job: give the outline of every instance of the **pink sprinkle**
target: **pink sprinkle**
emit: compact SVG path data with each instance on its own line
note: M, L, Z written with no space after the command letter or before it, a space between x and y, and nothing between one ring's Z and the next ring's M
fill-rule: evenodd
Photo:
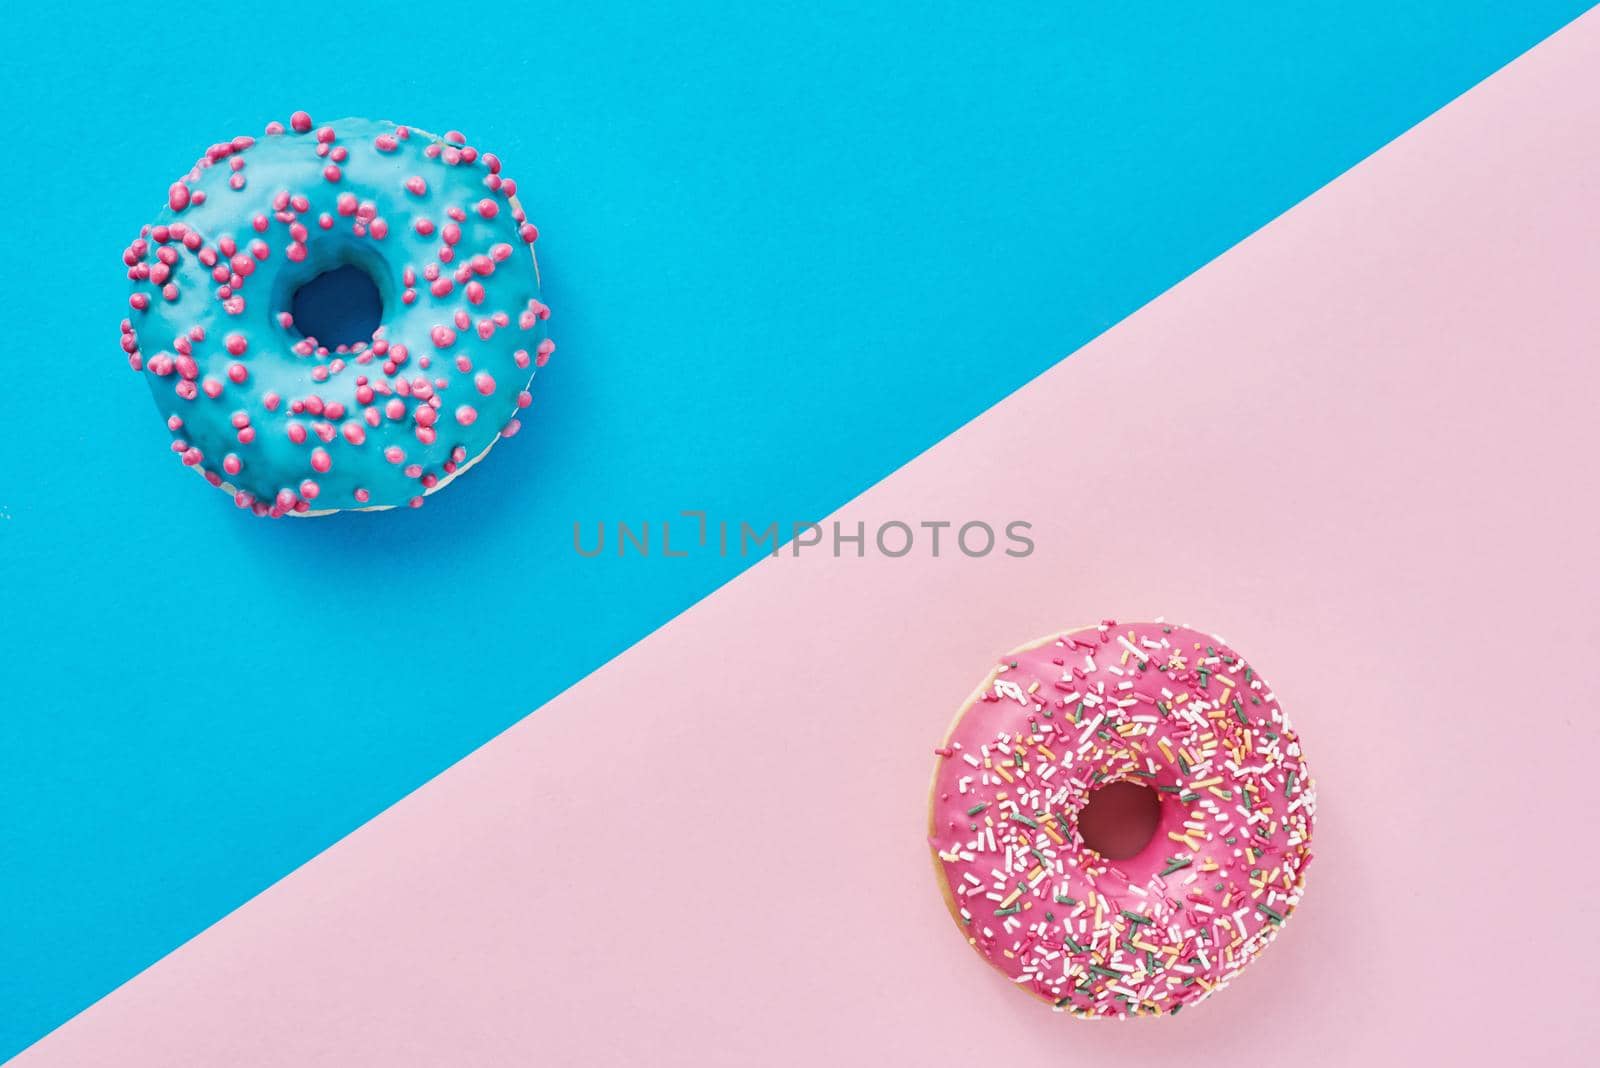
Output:
M236 384L243 384L247 381L249 376L248 370L243 363L233 362L229 367L227 373L229 379Z
M355 500L359 503L367 503L370 499L370 494L367 489L358 487L353 494Z
M531 223L523 223L519 228L519 235L524 242L531 244L537 240L538 234L537 228Z
M404 402L398 398L392 398L385 403L385 413L389 419L397 421L403 418L406 410Z
M427 191L427 185L425 181L422 177L413 175L405 180L405 188L414 195L419 196L425 195Z
M343 436L352 445L362 445L366 438L365 430L360 422L352 420L343 424L342 429Z
M359 199L353 193L345 192L338 195L336 202L336 209L341 216L348 216L356 214Z
M225 338L224 342L226 350L232 355L237 356L244 354L248 347L247 339L240 333L229 333Z
M419 426L425 427L429 427L435 424L437 417L437 412L431 406L425 404L419 405L414 414L414 419Z
M342 174L340 167L334 164L329 164L323 171L323 175L326 180L331 183L336 183L341 180Z
M486 371L480 371L474 376L474 383L479 393L486 396L493 394L496 387L495 379Z
M267 123L265 129L266 135L281 135L285 130L283 124L275 120Z
M441 349L448 348L456 341L456 333L447 327L440 325L435 325L429 333L434 346Z
M186 185L181 182L175 182L169 188L169 205L172 210L180 212L184 210L189 206L191 199L190 191Z
M281 403L281 398L279 394L274 391L266 393L263 399L264 405L269 412L275 412Z
M301 483L299 489L300 495L304 500L309 501L316 499L320 492L320 488L316 481L308 479Z
M454 222L450 222L445 224L441 231L441 236L444 242L449 245L454 245L459 242L461 235L460 226Z
M319 473L327 473L331 468L331 458L327 451L319 447L312 450L310 462L313 469Z
M309 131L312 126L312 121L309 115L303 111L296 111L291 115L290 122L291 128L296 132L303 133Z
M232 475L238 475L242 469L242 462L236 454L232 453L228 453L224 458L223 463L223 467L227 474Z
M498 205L491 199L485 198L479 201L476 205L476 210L483 218L488 219L495 217L498 213L499 209Z
M295 444L303 444L307 439L307 432L305 427L302 423L295 421L291 421L287 426L286 430L288 438Z
M398 141L392 134L381 134L375 140L375 146L379 152L389 153L398 149Z
M468 426L472 424L476 421L478 414L475 408L469 405L460 405L455 412L455 417L458 423L464 426Z
M386 447L384 451L385 459L390 463L396 465L402 463L405 457L404 451L398 445L391 445Z

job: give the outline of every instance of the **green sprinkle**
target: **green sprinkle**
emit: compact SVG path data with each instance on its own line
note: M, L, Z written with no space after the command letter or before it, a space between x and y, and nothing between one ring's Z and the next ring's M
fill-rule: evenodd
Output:
M1076 905L1079 903L1077 899L1067 895L1056 893L1053 900L1058 904L1071 905Z
M976 815L984 811L987 807L987 803L979 803L967 809L967 814L970 816Z
M1256 908L1268 916L1274 924L1282 924L1285 918L1282 914L1263 903L1258 903Z
M1021 823L1031 828L1037 828L1038 824L1035 820L1023 815L1019 812L1012 812L1008 817L1014 821Z
M1103 977L1116 980L1121 980L1121 975L1117 972L1099 965L1090 965L1089 970L1094 973Z
M1007 908L997 909L994 914L997 917L1007 916L1015 914L1021 911L1021 905L1014 905Z
M1130 910L1121 910L1121 915L1128 919L1135 924L1149 924L1153 921L1148 917Z
M1159 873L1163 877L1167 876L1192 865L1194 859L1188 858L1173 857L1169 862L1166 868Z

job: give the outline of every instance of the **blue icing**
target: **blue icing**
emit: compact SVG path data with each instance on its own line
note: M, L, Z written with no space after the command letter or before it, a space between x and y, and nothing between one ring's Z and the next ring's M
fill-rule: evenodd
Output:
M546 335L536 266L519 231L519 210L482 155L417 130L402 140L394 123L349 118L331 124L330 158L317 155L317 128L266 135L197 169L173 187L169 205L127 256L134 279L130 316L136 359L160 409L192 465L257 502L258 513L288 489L297 511L402 505L439 487L491 447L519 412L519 397L531 381ZM304 283L347 264L369 274L382 301L382 325L364 351L312 351L299 329L281 320ZM203 257L213 252L221 264L229 237L252 268L228 302ZM456 276L477 257L481 302L469 301L468 280ZM452 262L439 260L447 223L460 227ZM423 274L433 264L452 286L437 296ZM175 235L158 244L159 227L194 231L187 245ZM337 182L323 175L338 148L345 149ZM295 263L287 254L304 226L303 260ZM238 412L247 415L254 440L239 441ZM421 196L406 188L413 175L427 184ZM229 379L235 363L249 374L242 384ZM188 341L190 364L181 349L196 326L204 339ZM315 482L315 500L301 498L306 479ZM498 209L486 217L476 207L485 199ZM427 420L432 408L434 441L420 428ZM241 355L228 351L240 336L248 345ZM165 300L162 283L176 286L176 300ZM477 415L468 425L456 416L465 407ZM378 149L380 135L392 140L393 152ZM424 218L434 226L426 236L415 229ZM303 442L290 437L294 424L305 430ZM283 195L304 199L279 210ZM265 402L271 393L282 399L274 411ZM385 368L403 350L405 362Z

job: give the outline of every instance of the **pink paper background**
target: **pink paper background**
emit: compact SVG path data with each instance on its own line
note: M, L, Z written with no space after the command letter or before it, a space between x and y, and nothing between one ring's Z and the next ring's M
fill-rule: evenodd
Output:
M843 521L1031 518L1039 549L1029 560L783 558L761 564L21 1056L18 1065L140 1064L1156 1064L1201 1057L1220 1063L1582 1063L1599 1040L1594 845L1584 832L1599 739L1588 672L1596 666L1596 400L1600 379L1600 18L1589 15L843 509ZM974 958L944 912L922 837L931 752L953 711L1001 650L1066 624L1160 614L1222 633L1266 672L1303 735L1322 792L1316 851L1304 905L1275 945L1225 994L1177 1019L1091 1025L1053 1014L1013 991Z

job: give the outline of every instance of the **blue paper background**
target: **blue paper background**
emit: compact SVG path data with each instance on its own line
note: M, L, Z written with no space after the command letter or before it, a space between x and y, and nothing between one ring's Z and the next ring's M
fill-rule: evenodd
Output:
M0 363L0 1057L15 1052L747 566L740 558L581 560L571 548L573 522L659 521L691 507L760 525L815 518L831 510L1579 13L1581 2L1424 0L1406 5L1361 1L1288 13L1257 4L1043 5L996 12L960 5L656 8L611 4L475 7L274 3L267 12L93 3L7 11L5 200L13 229L0 272ZM166 453L168 436L115 343L127 289L118 254L203 146L299 108L322 120L356 113L466 133L504 159L536 221L558 354L539 378L525 432L419 512L269 524L238 513Z

